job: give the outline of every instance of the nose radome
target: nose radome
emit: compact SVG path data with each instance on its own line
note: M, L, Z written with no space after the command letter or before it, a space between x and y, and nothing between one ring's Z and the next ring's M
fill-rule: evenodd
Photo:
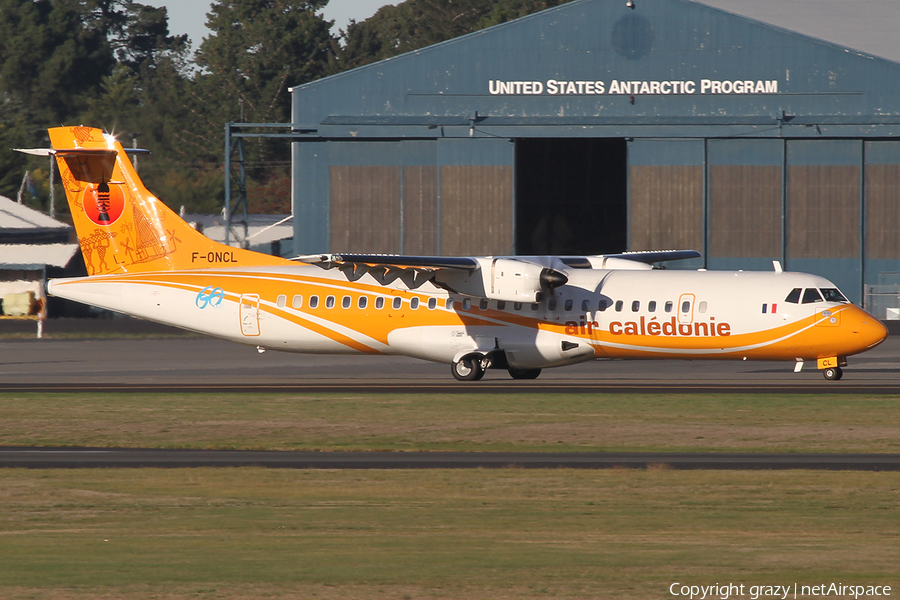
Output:
M861 351L871 348L881 343L887 337L888 333L887 329L879 320L869 313L857 307L852 307L851 313L850 326L850 332L859 336Z

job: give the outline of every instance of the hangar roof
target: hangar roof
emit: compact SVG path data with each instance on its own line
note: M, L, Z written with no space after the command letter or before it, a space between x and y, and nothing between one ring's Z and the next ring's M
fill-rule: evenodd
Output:
M17 269L38 269L44 266L50 266L62 268L66 267L79 248L77 244L4 244L0 246L0 270Z
M705 137L711 135L779 137L900 137L900 62L872 55L890 22L900 24L900 1L874 0L873 17L858 20L835 0L783 1L794 9L808 34L788 29L787 15L774 26L749 15L747 6L769 7L775 2L759 0L635 0L632 10L621 0L577 0L522 18L293 88L293 128L311 139L477 137ZM838 29L850 36L854 47L839 44ZM884 7L884 22L875 14Z
M900 62L900 45L896 33L900 28L900 3L895 0L792 0L699 0L700 3L742 16L897 62Z
M13 229L45 229L68 230L69 226L26 206L22 205L7 197L0 196L0 230Z

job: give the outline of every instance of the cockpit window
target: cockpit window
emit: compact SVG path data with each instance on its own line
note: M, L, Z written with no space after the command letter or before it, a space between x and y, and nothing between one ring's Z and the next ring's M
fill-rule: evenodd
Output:
M822 301L822 298L817 289L813 288L808 288L804 290L802 302L804 304L813 303Z
M790 303L799 304L802 288L794 288L788 295L785 300L785 302Z
M849 302L837 288L821 288L820 291L826 302L847 303Z

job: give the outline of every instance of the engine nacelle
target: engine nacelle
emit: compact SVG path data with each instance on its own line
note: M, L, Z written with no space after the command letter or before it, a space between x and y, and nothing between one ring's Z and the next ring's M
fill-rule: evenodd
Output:
M537 264L512 259L496 258L491 261L489 272L484 273L486 296L491 299L515 302L523 302L532 303L540 301L542 291L546 291L565 284L567 280L566 276L559 272Z
M568 282L567 276L561 272L537 263L509 258L494 258L487 257L476 259L480 266L472 272L459 269L446 269L438 271L434 277L434 282L458 293L478 298L515 302L532 303L540 301L542 292L547 292Z

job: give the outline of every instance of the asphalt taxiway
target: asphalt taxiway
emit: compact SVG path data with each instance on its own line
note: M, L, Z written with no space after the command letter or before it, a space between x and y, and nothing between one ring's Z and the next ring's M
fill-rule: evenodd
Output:
M177 335L159 338L124 337L104 339L0 339L0 391L86 392L238 392L253 394L266 392L467 393L557 393L720 393L739 392L900 394L900 336L890 337L873 351L851 358L841 381L826 381L812 364L800 373L793 373L793 363L725 361L650 361L602 360L545 371L537 381L512 381L504 370L489 371L481 382L456 382L446 365L393 356L306 355L268 351L203 337ZM659 465L674 469L795 469L900 470L900 454L626 453L333 452L285 452L87 448L6 448L0 448L0 467L43 468L233 467L252 466L275 468L521 468L646 468Z
M504 370L489 370L481 382L456 382L447 365L394 356L303 355L269 350L261 354L253 347L202 337L176 336L167 338L59 339L0 339L0 391L58 391L77 390L116 391L227 391L256 393L264 391L295 391L324 392L362 391L390 393L549 392L623 392L646 393L696 392L865 393L900 394L900 336L890 337L876 349L851 358L841 381L826 381L813 364L807 364L801 373L793 373L793 362L653 360L600 360L561 368L545 369L540 378L532 381L512 380Z
M563 468L573 469L648 468L727 470L783 470L794 469L819 470L900 471L900 454L710 453L660 452L615 453L453 452L329 452L94 448L8 448L0 448L0 468L161 468L250 467L304 469L382 469Z

